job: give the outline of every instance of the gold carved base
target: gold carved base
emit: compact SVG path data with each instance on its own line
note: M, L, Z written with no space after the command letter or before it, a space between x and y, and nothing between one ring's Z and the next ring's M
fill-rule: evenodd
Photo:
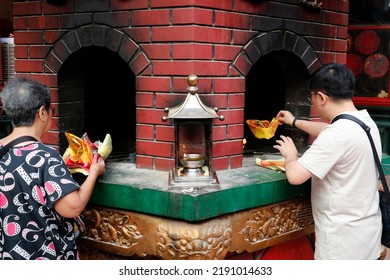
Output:
M133 212L94 206L88 206L83 214L84 219L87 229L79 239L79 247L81 259L174 259L181 260L198 259L207 260L224 259L228 252L240 253L245 251L252 252L309 234L314 233L314 224L311 212L310 198L305 197L241 211L221 216L195 223Z

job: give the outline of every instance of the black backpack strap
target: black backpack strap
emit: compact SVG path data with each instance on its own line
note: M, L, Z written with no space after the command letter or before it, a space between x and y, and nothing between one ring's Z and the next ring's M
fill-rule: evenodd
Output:
M374 142L370 133L370 127L368 126L363 122L359 119L351 115L347 114L342 114L338 115L333 119L331 123L333 123L338 120L341 119L348 119L353 121L357 123L363 128L367 135L371 145L374 157L379 174L383 187L387 201L390 202L390 191L380 162L379 157L376 151Z
M10 148L20 143L22 143L28 141L33 141L37 142L38 140L31 136L21 136L19 137L14 139L7 144L1 148L0 153L0 159L5 155L3 154L7 153Z
M330 123L333 123L338 120L341 119L348 119L353 121L357 123L368 133L370 132L370 127L366 125L366 124L356 117L353 116L348 114L340 114L333 118L332 122Z

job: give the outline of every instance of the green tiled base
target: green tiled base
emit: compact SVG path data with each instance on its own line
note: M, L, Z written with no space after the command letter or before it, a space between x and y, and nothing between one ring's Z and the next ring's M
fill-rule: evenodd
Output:
M138 169L131 163L107 163L107 170L95 187L90 203L105 206L171 218L175 218L194 222L249 208L261 206L302 196L308 196L310 192L310 182L297 186L292 186L286 180L284 173L263 168L255 165L255 158L246 158L242 168L228 170L216 172L221 186L219 190L205 188L198 190L192 188L170 190L168 184L169 172ZM390 174L390 156L383 155L383 166L386 174Z

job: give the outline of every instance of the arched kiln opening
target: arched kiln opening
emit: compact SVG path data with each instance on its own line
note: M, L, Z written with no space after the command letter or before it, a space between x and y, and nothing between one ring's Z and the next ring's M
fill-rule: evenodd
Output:
M279 111L283 109L291 111L295 116L310 118L310 103L307 99L307 82L310 76L306 66L300 58L293 53L283 50L278 51L273 51L260 57L250 70L246 78L245 107L244 119L268 120L270 121L276 116ZM288 135L294 138L294 141L300 151L308 147L308 135L284 125L279 125L273 138L269 139L257 139L250 130L248 125L245 124L244 136L246 143L244 150L244 154L276 153L276 151L273 146L280 135Z
M93 142L98 140L103 141L106 134L110 133L113 141L113 151L107 160L114 161L120 161L129 160L129 155L135 151L135 132L136 128L135 105L135 76L127 64L114 52L102 47L91 46L82 48L72 54L63 64L58 74L58 87L60 143L60 150L62 154L68 145L64 132L70 132L80 137L85 131Z

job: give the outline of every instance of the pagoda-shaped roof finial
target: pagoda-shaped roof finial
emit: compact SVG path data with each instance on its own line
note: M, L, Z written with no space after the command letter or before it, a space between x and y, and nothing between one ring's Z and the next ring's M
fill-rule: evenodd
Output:
M212 108L204 104L201 100L198 95L198 88L197 86L198 82L198 78L195 74L190 74L187 79L188 87L187 86L188 93L186 99L182 103L177 106L170 108L164 108L168 112L168 116L164 116L163 119L165 121L168 119L207 119L218 118L223 121L224 117L217 114L218 108Z

